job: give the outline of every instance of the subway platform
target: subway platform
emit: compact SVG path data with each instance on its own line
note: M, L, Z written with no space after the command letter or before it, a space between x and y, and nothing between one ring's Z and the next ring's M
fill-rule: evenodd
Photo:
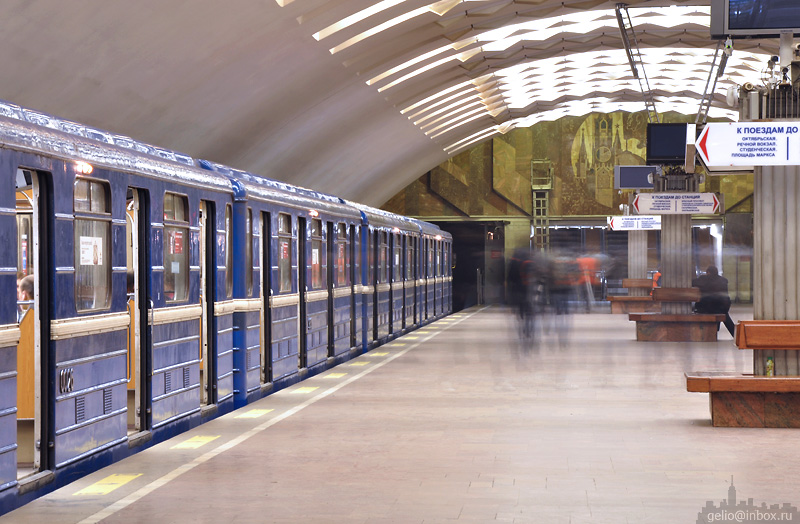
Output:
M717 343L636 343L634 326L625 315L576 314L558 331L550 318L541 319L534 341L520 341L514 316L499 305L458 312L344 364L96 472L0 518L0 523L338 523L694 523L709 500L715 506L729 498L732 479L739 500L754 499L755 503L800 505L800 431L785 429L711 428L707 394L686 393L683 372L697 370L749 371L753 365L750 351L739 351L723 328ZM734 321L752 318L752 309L734 308Z

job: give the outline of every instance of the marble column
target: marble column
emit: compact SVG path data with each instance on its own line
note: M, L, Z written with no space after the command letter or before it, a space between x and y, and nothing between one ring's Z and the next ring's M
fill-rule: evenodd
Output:
M662 215L661 242L661 287L668 288L690 288L694 272L692 261L691 215ZM662 302L662 314L692 314L692 303L668 302Z
M800 261L800 235L798 203L800 203L800 166L777 166L756 168L754 179L754 280L753 284L754 318L762 320L800 320ZM775 375L800 375L800 351L754 351L754 374L764 376L767 357L773 356Z
M637 230L628 232L628 278L635 279L642 279L647 278L647 263L648 231ZM628 290L629 296L645 296L649 294L649 290L640 288L633 288Z

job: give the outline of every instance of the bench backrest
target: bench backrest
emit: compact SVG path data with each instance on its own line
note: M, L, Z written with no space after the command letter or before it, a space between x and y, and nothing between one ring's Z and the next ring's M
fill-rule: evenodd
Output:
M752 321L740 321L737 326L735 341L738 349L765 349L788 350L800 350L800 320L754 320Z
M695 302L700 300L701 294L699 288L655 288L653 291L653 300L665 302Z
M650 289L653 285L653 281L650 279L643 279L627 278L623 278L622 281L622 287L631 289L632 288Z

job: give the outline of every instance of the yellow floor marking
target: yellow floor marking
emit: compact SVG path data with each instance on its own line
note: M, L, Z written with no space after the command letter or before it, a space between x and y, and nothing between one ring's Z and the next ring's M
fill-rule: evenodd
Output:
M347 373L330 373L326 375L322 378L339 378L343 377L347 375Z
M290 392L293 394L303 394L310 393L319 388L317 387L300 387Z
M415 340L419 338L418 336L410 336L406 335L408 336L403 337L404 339L409 340Z
M407 344L398 342L394 342L387 345L390 347L400 346L404 346Z
M235 418L257 418L262 416L274 410L272 409L253 409L241 414L236 416Z
M365 366L370 364L372 362L366 361L357 361L349 363L350 366Z
M171 449L196 449L220 437L218 436L195 436L187 440L176 445L171 447Z
M105 495L116 489L143 475L141 474L131 474L127 475L121 474L113 474L105 478L75 493L74 495Z
M385 356L389 354L388 352L371 352L370 355L373 356Z

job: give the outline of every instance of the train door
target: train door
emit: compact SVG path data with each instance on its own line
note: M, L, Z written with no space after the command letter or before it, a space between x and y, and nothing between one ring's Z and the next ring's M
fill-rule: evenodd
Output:
M262 216L261 247L260 251L261 261L260 260L262 281L260 286L262 297L262 321L261 340L262 362L262 373L261 380L262 384L267 384L273 381L272 334L272 323L270 303L270 297L272 293L272 260L271 251L272 227L271 216L270 212L263 212Z
M126 215L127 306L129 315L127 369L127 384L128 435L148 429L147 418L148 406L143 405L150 396L145 391L149 367L146 365L148 332L147 314L151 307L148 300L147 286L149 281L148 246L147 216L144 190L129 188L127 192Z
M308 322L306 298L307 285L307 220L303 217L298 217L298 284L299 306L299 320L298 331L299 343L298 368L302 369L307 367L307 352L308 342L307 338Z
M357 287L356 283L361 281L357 261L358 246L357 237L357 230L355 225L351 225L349 229L349 237L350 241L349 248L349 257L350 263L348 268L350 279L350 288L351 292L350 299L350 347L353 348L357 346L357 337L358 333L357 326L358 309L356 299Z
M326 273L327 289L328 293L327 298L327 356L332 357L336 355L335 346L335 337L337 326L335 323L335 301L334 292L335 286L338 281L335 281L335 270L334 265L338 266L339 260L336 256L336 250L339 243L338 226L335 231L333 222L327 222L327 260Z
M17 351L17 478L21 479L49 467L48 452L42 453L42 442L49 442L49 426L52 411L50 394L43 384L50 384L49 361L46 341L49 339L48 322L48 287L41 287L48 282L47 255L50 251L47 242L47 212L44 180L35 171L19 169L17 173L16 191L18 302L18 320L20 335ZM71 375L63 380L72 380Z
M200 375L200 406L215 404L215 377L213 357L215 346L214 328L213 323L215 292L215 285L217 268L216 259L216 232L215 207L213 202L201 201L199 213L200 239L200 300L202 308L201 320L199 361Z

